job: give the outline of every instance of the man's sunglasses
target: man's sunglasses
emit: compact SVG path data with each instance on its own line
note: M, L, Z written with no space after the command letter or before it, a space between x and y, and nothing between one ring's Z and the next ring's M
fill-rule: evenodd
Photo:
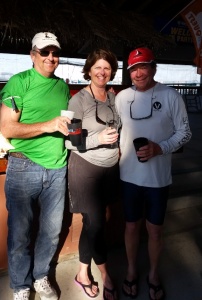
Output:
M134 117L132 112L133 110L132 111L132 106L135 100L132 101L130 105L130 115L131 119L136 120L140 120L147 119L151 117L152 117L152 111L153 113L152 104L152 99L154 98L151 98L151 109L150 114L147 115L142 117Z
M130 115L131 119L135 120L139 120L148 119L152 117L153 107L153 102L152 104L153 99L157 98L153 96L154 92L154 87L152 91L151 102L151 109L148 115L147 113L145 116L139 117L133 115L133 111L132 106L136 105L135 104L135 99L136 91L135 89L134 100L131 102L130 107ZM135 112L135 109L134 110Z
M60 51L55 51L41 50L34 50L32 51L36 52L40 54L40 56L44 57L48 57L50 54L51 53L53 57L60 57Z
M103 125L106 125L106 122L105 122L99 118L98 113L98 101L95 101L96 105L96 106L95 114L96 122ZM112 113L114 113L112 107L109 105L107 106L111 109Z

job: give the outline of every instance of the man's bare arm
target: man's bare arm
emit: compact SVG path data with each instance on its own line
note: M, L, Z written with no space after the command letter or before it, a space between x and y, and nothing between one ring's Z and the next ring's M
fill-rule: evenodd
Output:
M58 131L65 135L68 135L67 123L71 123L71 122L67 117L63 117L59 116L49 121L45 122L41 122L32 124L28 124L20 123L19 121L21 113L20 111L16 111L2 104L1 111L1 131L4 136L4 137L9 138L25 138L23 139L34 137L40 135L44 133L50 133Z

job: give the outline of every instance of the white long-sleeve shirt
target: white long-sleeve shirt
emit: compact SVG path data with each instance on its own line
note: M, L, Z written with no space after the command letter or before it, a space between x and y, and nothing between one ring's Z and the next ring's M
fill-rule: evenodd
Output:
M173 152L189 141L191 137L191 133L189 125L188 118L184 102L180 94L174 89L163 84L157 83L155 87L143 92L137 91L134 85L118 93L115 103L117 111L121 118L122 124L122 128L120 138L120 149L121 153L120 162L120 175L122 180L128 182L141 186L154 187L161 187L166 186L172 183L171 168L171 157ZM138 161L133 144L133 140L138 137L145 137L159 145L163 151L163 155L156 156L143 163ZM134 100L131 107L132 117L146 117L152 112L151 118L139 120L132 119L130 115L130 104Z

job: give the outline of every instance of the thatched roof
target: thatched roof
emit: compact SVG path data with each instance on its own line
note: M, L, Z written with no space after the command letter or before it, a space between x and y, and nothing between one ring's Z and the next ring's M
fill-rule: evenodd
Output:
M55 33L61 43L64 54L70 57L74 56L81 57L87 52L93 48L98 47L104 47L111 48L112 50L116 49L117 55L121 55L125 47L131 47L145 45L152 47L154 49L165 47L173 43L168 38L164 36L154 28L154 15L148 10L146 14L143 6L151 4L155 6L154 1L148 0L138 4L137 9L131 9L132 2L138 1L118 0L114 1L86 0L2 0L0 7L0 52L21 53L28 53L30 49L31 40L35 33L42 31L49 31ZM170 5L175 2L175 0L169 0ZM177 2L189 2L185 0L180 0ZM163 1L164 5L168 5L167 1ZM125 3L128 3L128 7L124 8ZM162 6L158 8L162 10Z

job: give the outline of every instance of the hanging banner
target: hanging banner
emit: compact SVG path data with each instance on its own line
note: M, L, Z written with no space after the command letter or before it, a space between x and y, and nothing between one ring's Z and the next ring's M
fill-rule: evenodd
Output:
M164 35L168 36L171 40L173 40L175 44L180 45L186 44L187 45L193 45L193 39L190 31L188 27L186 22L184 20L181 15L177 15L174 19L170 20L165 26L165 18L159 18L161 17L155 18L155 28L159 31ZM163 23L164 27L162 29L162 25Z
M194 59L194 62L197 67L197 72L198 74L202 74L202 0L195 0L190 2L190 4L186 6L184 10L182 10L180 14L188 26L192 36L195 47L196 53L196 55Z

